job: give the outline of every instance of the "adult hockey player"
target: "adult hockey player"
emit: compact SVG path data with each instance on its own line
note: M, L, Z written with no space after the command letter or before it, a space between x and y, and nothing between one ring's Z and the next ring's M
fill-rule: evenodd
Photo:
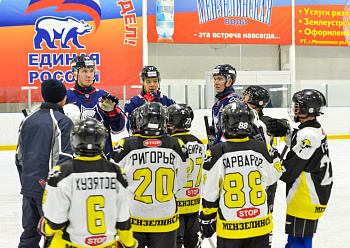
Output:
M200 223L202 232L205 237L211 237L216 229L217 235L217 248L237 247L254 248L269 248L269 234L273 228L271 213L268 208L265 187L274 183L281 177L282 169L277 153L273 151L273 156L270 155L272 151L268 151L267 144L261 141L248 138L251 135L254 116L253 110L245 103L241 101L236 101L226 106L222 113L222 129L227 141L217 144L207 151L207 156L203 167L204 179L202 199L202 210L200 214Z
M71 142L73 150L78 156L71 160L55 166L50 172L43 199L43 206L44 216L40 221L38 228L46 236L54 235L49 247L55 248L76 247L96 247L104 248L117 247L116 234L120 243L126 247L137 247L137 242L134 238L130 223L129 206L127 195L127 182L121 169L115 164L101 157L108 133L103 124L94 118L89 117L76 123L71 133Z
M112 146L111 133L116 134L122 131L125 125L124 113L118 104L119 99L103 90L96 89L93 85L95 81L95 76L97 72L96 66L94 61L91 57L79 55L72 59L71 68L75 81L75 86L67 91L67 104L75 104L80 108L81 114L81 118L84 119L88 117L93 117L101 121L109 132L104 153L107 158L109 158L112 151Z
M22 226L24 230L20 238L19 248L39 248L39 244L41 237L37 231L37 225L42 215L42 199L46 180L49 172L56 164L72 158L73 153L70 142L70 131L73 125L72 121L63 113L63 109L66 99L66 88L61 81L54 79L47 79L41 83L41 94L45 102L41 104L40 109L31 114L23 120L19 128L18 141L15 161L19 174L21 185L21 194L23 195L22 212Z
M331 159L330 160L326 133L324 131L316 117L323 114L322 109L326 104L326 99L322 93L313 89L305 89L294 93L292 99L292 103L289 110L291 118L296 122L300 122L298 128L293 130L290 136L291 138L290 150L282 164L285 170L281 178L286 184L287 202L286 223L285 230L288 235L288 241L285 247L288 248L294 247L311 248L313 236L316 231L318 220L324 212L327 206L330 196L333 183ZM288 144L288 138L285 143Z
M183 244L185 248L194 248L198 241L199 224L198 219L200 206L201 194L202 165L205 154L205 146L198 138L191 134L189 132L194 115L193 111L189 105L185 104L174 104L168 107L169 118L168 131L171 135L171 137L175 137L181 139L185 145L189 154L191 175L187 180L187 182L181 190L176 193L176 199L180 217L180 226L177 232L177 248L181 248Z
M284 119L274 119L268 116L264 115L263 110L267 105L270 101L270 95L267 89L260 86L249 86L244 90L243 95L243 101L248 103L249 106L253 108L258 115L258 121L256 121L257 126L258 130L253 130L253 137L256 137L262 134L267 144L272 145L274 141L274 137L278 137L285 136L290 132L290 128L288 120ZM267 200L270 211L273 212L274 203L275 195L277 187L277 181L275 183L269 186L266 191L267 193ZM272 233L270 233L270 248L272 243Z
M113 159L125 170L128 180L129 199L130 203L131 225L134 232L134 237L139 241L139 247L158 248L165 248L163 247L175 248L176 242L176 231L179 226L179 216L176 204L175 193L185 185L187 181L189 166L188 155L184 143L179 139L172 137L163 135L167 127L168 114L164 106L157 102L149 102L139 107L139 112L136 121L137 128L140 132L140 136L128 137L119 141L116 146L113 153Z
M124 109L128 119L135 108L142 106L145 102L160 102L164 106L169 106L175 103L175 101L160 93L160 83L161 79L159 70L154 66L145 66L141 69L140 76L140 81L142 85L142 89L140 94L131 98L125 105ZM129 121L128 120L126 126L129 131Z
M232 87L235 82L236 78L236 69L232 67L232 66L228 64L222 65L217 65L213 70L212 74L214 82L215 89L217 94L215 96L217 100L215 104L213 105L212 110L212 121L211 132L210 136L212 140L211 139L212 146L218 143L222 140L223 136L221 121L221 114L225 106L228 104L241 99L235 92L233 87Z

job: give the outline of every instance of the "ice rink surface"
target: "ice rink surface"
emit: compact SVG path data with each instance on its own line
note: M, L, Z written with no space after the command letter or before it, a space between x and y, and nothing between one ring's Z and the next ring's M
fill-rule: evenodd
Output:
M327 208L324 214L320 219L317 231L314 237L313 248L350 248L350 149L350 140L329 140L330 155L332 162L334 183L331 198ZM15 151L0 151L0 195L0 247L7 248L14 248L18 246L19 238L22 231L21 224L21 195L19 194L20 188L19 180L17 170L14 161ZM272 248L283 248L286 242L287 236L284 232L285 212L286 208L285 197L285 186L283 182L279 181L277 190L273 215L274 229L273 243ZM208 241L204 240L202 247L207 248L211 247ZM216 239L213 235L212 239L216 244Z

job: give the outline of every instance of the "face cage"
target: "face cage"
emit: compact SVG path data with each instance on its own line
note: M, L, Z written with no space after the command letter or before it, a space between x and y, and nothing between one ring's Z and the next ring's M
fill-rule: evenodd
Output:
M300 120L300 116L299 118L298 114L302 115L306 115L305 119L311 116L317 116L317 114L313 114L308 112L310 111L305 112L306 108L302 108L299 103L300 102L296 102L292 101L289 106L288 113L290 117L294 122L299 122Z

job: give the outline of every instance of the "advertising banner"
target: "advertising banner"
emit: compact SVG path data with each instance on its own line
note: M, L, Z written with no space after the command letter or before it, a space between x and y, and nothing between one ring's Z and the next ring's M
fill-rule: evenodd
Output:
M1 76L0 85L0 102L26 102L28 97L27 87L31 87L32 102L41 101L40 88L41 82L48 78L55 78L62 81L68 89L74 86L74 82L70 65L73 58L77 55L90 55L95 61L98 72L96 76L95 87L105 90L121 98L123 93L122 86L139 84L139 73L142 67L142 0L119 0L113 1L103 0L2 0L0 3L0 52L1 56L0 65Z
M350 43L350 0L295 0L295 44L298 45L329 46L348 46Z
M292 44L292 0L217 0L213 1L209 0L148 0L148 16L147 20L148 32L148 42L196 43L248 44Z

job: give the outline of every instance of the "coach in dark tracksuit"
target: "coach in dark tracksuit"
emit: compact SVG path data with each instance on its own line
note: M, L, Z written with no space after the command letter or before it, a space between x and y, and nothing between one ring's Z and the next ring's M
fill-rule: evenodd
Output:
M47 177L49 171L53 166L73 157L70 141L70 132L74 123L64 114L63 109L66 99L66 89L63 83L55 79L47 79L41 85L41 93L44 100L39 110L31 114L23 120L20 126L15 162L18 170L21 184L21 194L23 195L22 212L22 226L24 230L20 238L19 248L39 248L39 244L41 237L37 231L37 226L40 219L43 214L42 209L42 198Z

